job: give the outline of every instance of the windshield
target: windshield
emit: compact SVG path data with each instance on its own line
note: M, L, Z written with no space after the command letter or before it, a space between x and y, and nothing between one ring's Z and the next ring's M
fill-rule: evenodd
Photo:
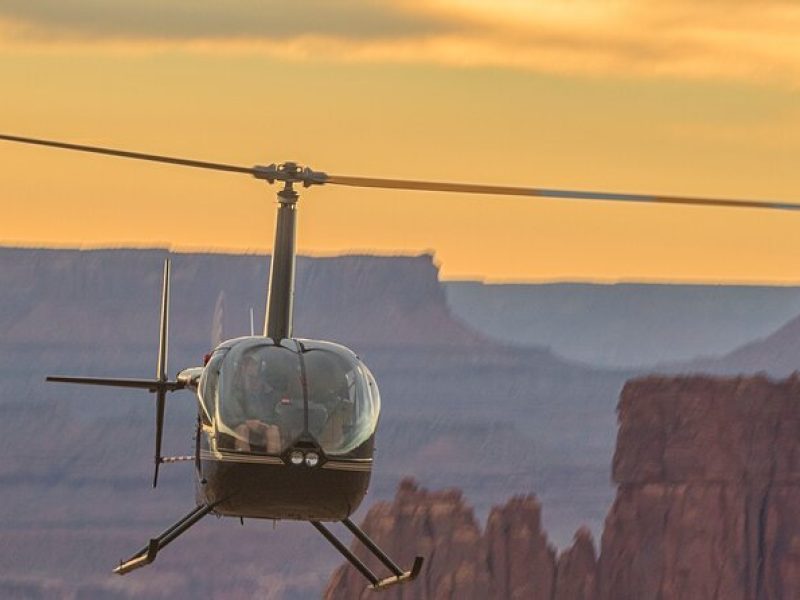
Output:
M220 392L217 404L218 429L221 445L237 450L272 453L279 453L303 432L305 419L300 367L297 353L290 348L261 343L255 344L244 342L236 345L226 355L220 374Z
M376 429L380 403L378 391L371 374L355 356L343 347L322 342L306 343L303 359L307 384L309 415L316 417L309 420L309 430L327 454L343 454L352 450L367 440Z
M284 340L279 346L264 338L250 338L237 343L228 350L215 352L208 364L201 389L203 403L214 416L218 445L221 449L270 454L281 454L300 438L315 440L326 454L336 455L346 454L365 442L375 431L380 405L377 387L371 374L352 352L342 346L330 343Z

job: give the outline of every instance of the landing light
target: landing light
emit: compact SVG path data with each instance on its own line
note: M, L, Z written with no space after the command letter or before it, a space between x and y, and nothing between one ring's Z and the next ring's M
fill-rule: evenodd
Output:
M305 462L308 467L316 467L319 462L319 455L314 452L309 452L305 457Z
M295 450L290 455L290 460L293 465L301 465L304 460L304 456L302 452Z

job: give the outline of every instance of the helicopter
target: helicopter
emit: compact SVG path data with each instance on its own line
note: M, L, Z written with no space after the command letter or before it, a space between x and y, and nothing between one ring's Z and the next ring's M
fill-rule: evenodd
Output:
M535 188L330 175L292 162L249 167L2 134L0 140L195 168L249 175L272 184L283 184L277 195L278 205L266 303L264 333L223 341L206 356L203 365L183 369L171 380L167 373L171 265L168 258L164 265L157 367L155 379L49 376L46 381L141 389L155 394L155 442L153 487L157 486L160 465L184 460L195 462L196 507L114 569L120 576L152 563L161 550L210 513L222 517L309 521L365 578L374 590L414 580L420 573L425 559L417 555L410 569L400 568L350 517L364 499L370 479L381 401L376 379L354 351L334 342L295 337L293 329L293 305L296 251L297 186L340 185L354 187L532 197L798 211L800 204L781 202ZM181 389L195 393L198 413L193 456L162 457L162 439L167 395ZM325 523L341 522L391 574L381 579L328 529Z

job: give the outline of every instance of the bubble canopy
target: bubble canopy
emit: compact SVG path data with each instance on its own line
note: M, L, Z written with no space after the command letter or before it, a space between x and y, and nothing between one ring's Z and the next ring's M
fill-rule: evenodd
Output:
M214 428L217 444L220 449L254 453L281 454L299 440L314 440L327 455L345 455L354 451L375 433L380 409L380 396L374 377L354 353L345 347L331 342L287 339L276 344L270 338L241 338L225 343L214 351L204 371L200 384L200 399L206 423Z

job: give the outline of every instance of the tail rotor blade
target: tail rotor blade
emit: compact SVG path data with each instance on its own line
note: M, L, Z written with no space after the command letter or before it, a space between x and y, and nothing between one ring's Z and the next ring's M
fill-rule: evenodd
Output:
M156 378L159 384L156 394L156 419L154 469L153 487L157 487L159 468L162 461L161 451L163 432L166 394L167 370L169 322L170 281L171 277L171 260L166 257L164 263L160 325L159 348Z
M156 395L156 423L154 469L153 488L157 486L160 464L164 461L161 452L165 411L166 389L160 387Z
M157 392L159 388L163 388L168 391L176 391L185 387L185 382L173 381L163 381L156 379L152 380L146 379L120 378L81 377L65 376L47 376L46 381L51 382L77 384L139 389L143 389L152 392Z
M171 274L171 261L168 257L164 262L160 324L159 348L156 378L161 381L167 381L167 364L168 342L169 318L170 282Z
M156 418L155 427L155 439L153 487L157 486L160 465L165 462L161 452L165 415L166 397L168 393L186 388L186 380L170 381L167 376L168 362L169 311L170 295L171 262L168 257L164 263L164 268L161 309L158 359L155 379L142 379L71 376L47 376L46 381L53 382L106 386L121 388L142 389L156 394L155 401Z

